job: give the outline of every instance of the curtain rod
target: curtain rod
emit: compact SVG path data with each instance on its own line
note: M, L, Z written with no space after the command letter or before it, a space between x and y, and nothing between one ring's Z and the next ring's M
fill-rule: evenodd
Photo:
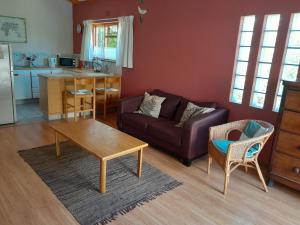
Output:
M101 19L91 20L94 22L101 22L114 20L118 20L118 17L114 18L107 18Z

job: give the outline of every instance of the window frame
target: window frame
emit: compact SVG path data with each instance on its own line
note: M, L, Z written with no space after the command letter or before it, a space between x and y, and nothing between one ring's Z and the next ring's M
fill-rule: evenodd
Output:
M118 21L110 21L108 22L101 22L93 23L93 29L92 33L93 37L93 47L96 47L97 45L97 34L96 30L98 26L103 26L107 27L116 25L117 27L117 34L115 35L106 35L105 33L104 39L105 37L105 41L104 42L106 46L107 42L107 38L116 38L118 37L119 25ZM116 62L116 59L101 58L100 60L103 61L112 62Z
M284 79L282 79L284 68L286 65L289 66L293 66L298 67L298 71L296 76L296 80L299 76L300 69L300 65L288 63L286 63L286 58L288 50L289 49L299 49L300 52L300 46L298 47L291 47L287 46L289 45L291 33L294 31L300 31L300 29L293 30L292 28L294 20L294 16L297 14L299 14L300 16L300 13L292 13L290 17L289 25L287 35L286 37L284 51L281 64L280 72L278 78L276 90L273 102L272 112L279 112L280 107L280 103L277 111L276 107L277 99L280 98L280 102L282 100L283 92L280 94L279 95L280 85L282 81L283 83Z
M230 90L229 101L231 103L238 104L242 104L244 95L244 92L246 81L248 71L249 63L253 42L253 38L255 30L256 19L256 15L249 15L245 16L242 16L240 20L238 35L236 46L236 51L235 55L233 72L232 77ZM249 46L243 45L241 45L241 42L242 34L247 32L251 32L252 34L251 38L251 42ZM244 22L246 17L254 17L254 21L252 30L243 30ZM250 48L249 53L248 60L243 60L239 59L239 55L241 47L248 47ZM244 63L242 62L247 63L246 73L245 75L239 74L237 74L237 70L238 64L239 62ZM235 87L235 83L237 76L240 76L245 78L244 85L243 89ZM234 90L238 90L243 92L241 102L234 101L233 98Z
M262 28L260 40L259 49L257 56L255 71L252 84L251 95L249 106L258 109L264 109L265 105L266 98L268 91L268 87L272 68L274 60L274 55L277 47L278 35L280 27L280 23L282 18L281 14L266 14L268 15L264 15L263 27ZM271 29L267 29L267 24L269 15L270 16L279 16L279 20L277 30ZM265 37L265 35L269 32L276 32L276 36L274 46L266 45L264 45ZM263 49L273 49L272 57L271 62L269 62L261 60L262 53ZM258 78L259 79L267 80L267 85L266 90L265 92L255 91L257 82ZM268 75L268 77L264 77L258 76L258 73L260 65L269 65L270 67L270 71ZM261 107L256 106L253 102L254 96L255 94L259 94L264 95L264 99L263 106Z

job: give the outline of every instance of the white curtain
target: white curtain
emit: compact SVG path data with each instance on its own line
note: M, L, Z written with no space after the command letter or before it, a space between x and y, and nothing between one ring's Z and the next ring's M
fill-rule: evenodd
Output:
M83 61L92 61L93 57L93 49L92 34L93 24L92 26L92 21L86 20L87 21L83 21L84 27L82 42L81 49L81 53L80 60Z
M94 56L102 59L105 58L105 29L104 25L98 25L96 29L97 45L94 49Z
M133 68L133 22L134 16L128 16L126 17L120 17L118 18L119 24L118 30L117 51L117 56L116 63L117 69L121 74L122 67L131 68Z

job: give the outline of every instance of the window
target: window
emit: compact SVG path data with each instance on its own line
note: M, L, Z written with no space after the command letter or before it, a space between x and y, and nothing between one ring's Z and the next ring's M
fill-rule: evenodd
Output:
M116 60L117 45L118 25L117 23L103 23L99 24L95 24L94 27L94 55L102 59L111 60Z
M250 102L250 106L262 109L264 106L270 72L271 69L276 42L280 19L280 14L275 14L273 15L269 15L265 16L262 34L259 51L258 56L258 60L257 62L255 76L253 84L251 98Z
M241 104L243 96L246 77L247 74L248 64L250 53L252 41L255 20L255 16L244 16L246 17L242 17L240 27L238 42L236 57L231 90L230 97L230 102Z
M297 14L292 14L290 26L287 38L287 41L283 59L280 75L280 79L278 81L277 89L273 107L273 110L277 112L279 111L280 104L281 102L281 98L283 91L283 87L282 82L283 80L294 81L297 79L298 69L299 71L300 55L300 13L295 13Z

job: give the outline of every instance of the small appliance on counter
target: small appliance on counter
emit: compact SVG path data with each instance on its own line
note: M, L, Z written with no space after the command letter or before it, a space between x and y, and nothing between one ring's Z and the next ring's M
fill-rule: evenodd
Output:
M48 63L50 68L55 68L57 64L57 58L55 57L51 57L53 58L48 58Z
M78 67L78 59L74 57L60 57L59 60L59 65L63 67Z

